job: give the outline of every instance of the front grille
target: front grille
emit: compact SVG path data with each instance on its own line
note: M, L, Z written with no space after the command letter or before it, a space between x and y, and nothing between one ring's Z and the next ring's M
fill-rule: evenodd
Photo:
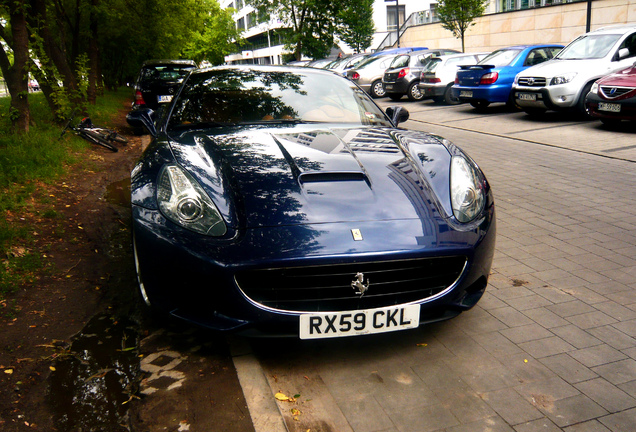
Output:
M466 257L462 256L375 262L369 262L316 266L278 268L243 271L236 274L236 282L245 295L254 302L270 308L289 311L308 312L333 311L375 308L400 304L426 299L436 295L448 288L459 278L466 262ZM369 282L368 289L361 298L351 286L358 273L363 273L365 286Z
M600 86L601 91L606 98L611 99L617 98L635 90L633 87L626 87L606 86Z
M518 80L518 84L522 86L531 87L542 87L546 86L546 78L542 77L520 77Z

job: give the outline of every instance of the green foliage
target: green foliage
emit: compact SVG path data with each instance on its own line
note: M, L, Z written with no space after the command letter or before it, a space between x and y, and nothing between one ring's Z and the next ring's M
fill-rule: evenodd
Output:
M436 12L443 28L451 31L456 38L460 38L462 42L462 51L464 51L464 41L466 30L471 26L475 24L473 20L478 17L482 16L490 0L438 0L437 5Z
M373 21L373 0L358 0L357 2L345 4L338 14L338 21L339 23L337 32L338 38L353 48L357 52L363 52L371 45L375 29Z
M286 48L293 50L298 61L303 55L313 58L324 58L329 54L338 37L353 47L359 47L364 50L370 45L371 41L368 37L369 29L373 29L372 16L372 2L368 0L352 0L346 3L336 0L252 0L251 4L258 10L260 16L278 16L290 30L286 34Z
M181 57L189 58L199 63L205 60L214 65L223 64L225 56L235 51L236 47L235 41L240 41L240 34L232 17L233 9L222 9L216 0L203 0L205 7L196 14L196 23L193 27L192 33L189 39L186 43L181 53Z

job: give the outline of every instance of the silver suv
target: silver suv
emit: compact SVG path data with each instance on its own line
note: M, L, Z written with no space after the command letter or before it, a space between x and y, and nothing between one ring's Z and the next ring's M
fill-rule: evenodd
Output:
M597 78L632 65L636 56L636 24L601 28L578 37L557 54L553 59L527 69L517 74L513 87L516 103L527 113L532 115L541 114L548 110L574 109L586 116L585 98Z

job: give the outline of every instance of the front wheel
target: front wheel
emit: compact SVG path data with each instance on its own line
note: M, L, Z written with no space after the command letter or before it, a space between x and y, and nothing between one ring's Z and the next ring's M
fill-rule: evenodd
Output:
M418 81L411 83L407 91L407 95L409 100L412 101L419 101L423 99L424 95L420 90L418 86L419 85L419 81Z
M588 111L586 107L585 100L587 95L590 91L593 83L589 83L584 86L576 106L576 109L581 116L585 119L591 119L593 118Z
M393 101L399 101L402 97L403 96L402 94L392 93L387 93L388 97Z
M381 80L375 80L371 85L370 92L372 97L374 98L378 98L383 97L386 95L386 90L385 92L384 86Z

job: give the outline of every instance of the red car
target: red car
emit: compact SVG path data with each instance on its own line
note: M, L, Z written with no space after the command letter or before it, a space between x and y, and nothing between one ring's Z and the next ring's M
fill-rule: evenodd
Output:
M636 121L636 63L626 69L611 74L601 78L594 83L586 98L586 106L590 114L594 117L599 118L605 125L615 125L622 120Z

